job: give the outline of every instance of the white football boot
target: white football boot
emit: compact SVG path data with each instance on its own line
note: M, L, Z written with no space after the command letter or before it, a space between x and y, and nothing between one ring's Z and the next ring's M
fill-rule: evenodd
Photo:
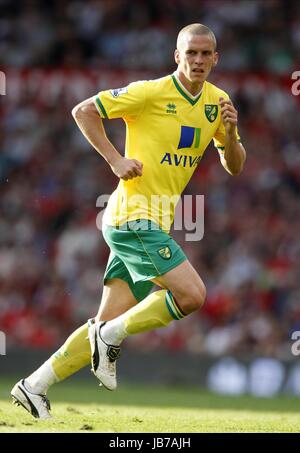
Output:
M102 322L96 323L92 318L88 322L88 334L91 348L92 364L92 371L99 380L102 385L107 389L111 391L117 389L116 366L116 360L119 358L121 349L117 346L106 344L101 335L101 329L107 322Z
M29 391L24 384L26 379L22 379L17 383L15 385L11 391L11 394L14 404L20 405L28 411L33 417L43 419L48 419L52 417L49 411L51 410L50 402L47 397L43 394L35 394Z

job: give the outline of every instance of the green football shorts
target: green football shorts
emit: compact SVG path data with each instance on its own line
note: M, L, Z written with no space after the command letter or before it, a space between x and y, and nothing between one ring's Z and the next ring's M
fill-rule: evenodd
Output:
M177 266L187 259L185 254L175 240L160 228L158 224L150 220L144 219L127 222L119 227L107 225L103 225L102 234L111 251L103 279L104 285L107 280L114 278L118 278L127 282L133 294L138 301L143 300L149 293L154 285L150 280L156 277L164 274Z

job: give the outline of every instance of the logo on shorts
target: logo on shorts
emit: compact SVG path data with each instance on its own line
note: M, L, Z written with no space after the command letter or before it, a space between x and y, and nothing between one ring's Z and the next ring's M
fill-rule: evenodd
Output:
M158 253L161 257L162 258L166 260L170 259L172 255L170 248L167 246L168 247L164 247L158 250Z
M211 123L214 122L217 117L218 113L218 105L206 104L205 105L205 113L206 117Z

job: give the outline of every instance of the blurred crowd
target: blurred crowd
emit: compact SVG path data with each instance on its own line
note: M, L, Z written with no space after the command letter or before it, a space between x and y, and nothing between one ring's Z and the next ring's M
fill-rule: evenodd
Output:
M291 73L298 68L300 44L300 4L292 1L165 1L88 1L10 2L1 0L0 5L0 67L6 68L7 95L0 98L0 329L6 333L9 345L54 349L78 326L96 313L101 296L101 283L109 251L97 226L101 209L97 202L99 195L111 193L118 181L107 165L81 136L70 113L75 104L104 88L118 88L133 80L158 77L174 70L172 55L178 29L191 22L202 22L212 27L217 36L221 62L209 80L229 92L239 111L239 132L248 154L245 170L240 177L229 177L220 164L217 151L211 145L185 193L205 195L205 232L201 242L185 242L185 231L174 231L174 235L203 279L208 289L207 301L202 311L162 329L128 338L127 347L151 350L156 348L217 355L245 353L290 358L291 333L300 329L300 239L300 159L299 98L291 93ZM111 141L122 151L124 147L124 126L120 119L105 123Z
M157 0L51 0L44 2L37 0L0 0L0 64L17 67L40 66L102 66L130 68L164 68L173 62L172 51L178 30L187 24L197 22L204 23L213 29L216 35L221 56L220 69L267 70L278 73L284 73L292 68L295 60L299 61L300 41L300 3L296 0L167 0L163 1Z

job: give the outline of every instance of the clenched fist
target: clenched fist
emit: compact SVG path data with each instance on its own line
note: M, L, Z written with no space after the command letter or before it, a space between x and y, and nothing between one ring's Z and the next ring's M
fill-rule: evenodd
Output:
M230 134L235 132L238 120L238 113L236 109L234 107L231 100L226 100L220 96L219 101L220 101L221 113L222 120L224 124L227 133Z
M142 162L139 161L135 159L130 159L120 156L117 161L112 164L111 168L114 174L120 178L126 181L142 175L142 170L143 166Z

